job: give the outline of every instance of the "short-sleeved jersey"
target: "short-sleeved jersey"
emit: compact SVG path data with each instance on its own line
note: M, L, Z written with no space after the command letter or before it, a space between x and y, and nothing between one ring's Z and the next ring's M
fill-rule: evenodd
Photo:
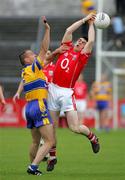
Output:
M94 95L94 99L98 101L107 101L111 99L111 91L112 93L111 83L107 81L103 82L95 82L93 86Z
M43 69L43 65L44 65L42 61L41 61L39 57L37 57L31 65L29 64L30 65L25 65L25 66L22 71L22 75L24 86L24 91L26 100L29 101L37 99L38 100L46 99L47 97L48 92L47 89L46 78L42 70Z
M79 100L86 99L87 97L87 88L88 90L87 85L84 81L80 82L77 81L75 84L74 88L74 92L75 98Z
M64 53L59 55L58 60L57 60L54 72L53 79L53 83L56 84L61 87L69 88L73 88L79 76L79 75L83 69L86 64L87 64L90 54L81 54L81 52L75 52L73 46L71 42L67 43L66 44L71 48Z
M47 81L48 82L52 82L54 70L55 68L55 64L53 64L52 62L48 64L44 67L43 71L46 77Z

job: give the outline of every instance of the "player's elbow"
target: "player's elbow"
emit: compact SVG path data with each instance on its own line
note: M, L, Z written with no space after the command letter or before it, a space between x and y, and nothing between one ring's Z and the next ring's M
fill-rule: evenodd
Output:
M94 39L92 39L88 41L89 48L90 46L92 48L94 45L94 41L95 43Z
M93 45L95 41L94 39L91 39L87 42L91 45Z
M67 34L72 34L72 32L70 28L67 28L65 32Z

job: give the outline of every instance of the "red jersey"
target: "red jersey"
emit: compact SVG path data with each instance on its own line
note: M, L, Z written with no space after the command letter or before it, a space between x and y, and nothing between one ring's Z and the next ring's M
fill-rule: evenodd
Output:
M47 79L47 82L52 82L54 70L55 68L55 64L53 64L52 62L48 64L44 67L43 71Z
M82 99L86 99L87 97L87 89L88 91L87 85L84 81L80 82L77 81L75 84L74 88L74 92L75 98L79 100L80 99L81 100Z
M81 72L86 64L87 64L90 53L85 54L81 54L81 52L75 52L73 48L73 46L71 42L65 44L71 48L64 53L59 55L58 60L57 60L54 72L53 79L53 83L56 84L61 87L69 88L73 88Z

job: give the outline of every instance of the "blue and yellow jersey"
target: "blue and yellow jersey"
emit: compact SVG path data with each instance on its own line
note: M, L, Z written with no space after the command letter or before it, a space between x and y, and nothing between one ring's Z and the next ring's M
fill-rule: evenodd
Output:
M111 83L107 81L103 82L95 82L93 86L94 95L94 99L98 101L107 101L111 100L111 94L112 92Z
M37 57L32 64L26 65L25 66L22 71L22 76L24 85L24 89L25 97L27 101L31 101L37 99L37 100L46 99L47 97L48 92L47 89L46 78L42 70L44 65L42 61L41 61L39 57Z

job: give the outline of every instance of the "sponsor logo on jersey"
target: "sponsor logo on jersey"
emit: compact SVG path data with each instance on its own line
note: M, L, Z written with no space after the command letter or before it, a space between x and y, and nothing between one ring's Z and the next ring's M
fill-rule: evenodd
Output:
M78 55L74 55L72 59L72 60L76 60L77 56Z
M68 52L64 53L64 56L67 57L68 56Z

